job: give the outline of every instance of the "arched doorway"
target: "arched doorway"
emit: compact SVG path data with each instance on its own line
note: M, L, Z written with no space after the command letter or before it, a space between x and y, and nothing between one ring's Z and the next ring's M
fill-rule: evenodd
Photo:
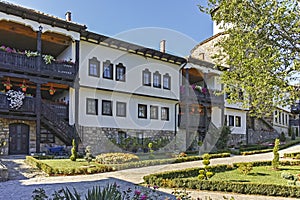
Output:
M9 124L9 153L10 155L17 154L28 154L29 150L29 126L25 124L19 123Z

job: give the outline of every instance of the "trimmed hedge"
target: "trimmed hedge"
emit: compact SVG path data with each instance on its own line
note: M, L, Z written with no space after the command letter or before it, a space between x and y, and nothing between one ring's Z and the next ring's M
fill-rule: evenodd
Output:
M126 163L122 164L118 164L108 165L113 167L117 170L120 170L132 168L136 168L150 166L167 164L178 163L194 161L198 161L203 159L202 156L189 156L185 157L181 157L166 159L147 160L135 162ZM209 154L210 158L211 159L215 158L219 158L230 157L230 153L222 153L218 154Z
M145 182L148 184L161 186L162 187L183 187L191 189L195 189L215 191L233 192L245 194L256 194L273 196L296 197L300 197L300 187L290 186L274 185L270 184L252 183L243 183L224 181L202 181L197 178L200 169L203 169L199 167L197 168L193 168L182 170L164 172L153 174L143 177ZM231 165L219 165L211 166L211 170L216 173L225 171L230 170L236 169L240 163L234 163ZM250 163L254 166L270 166L272 161L258 161ZM285 166L300 165L300 161L283 161L279 163L281 166Z
M46 173L51 176L62 175L72 175L87 174L100 173L114 171L114 168L110 166L102 165L104 166L98 166L84 167L74 168L76 167L62 168L54 168L46 164L42 161L36 159L31 156L26 156L26 162L31 165L38 168Z
M300 155L300 152L295 152L291 153L284 153L284 157L287 158L294 158L299 155Z
M249 151L241 152L240 154L245 156L246 155L250 155L264 153L272 152L274 150L272 149L265 149L261 150L257 150Z

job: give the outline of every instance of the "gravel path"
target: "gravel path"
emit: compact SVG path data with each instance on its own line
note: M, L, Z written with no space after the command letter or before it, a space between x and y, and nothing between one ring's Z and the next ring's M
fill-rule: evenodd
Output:
M136 184L142 183L143 181L142 177L146 175L158 172L202 166L202 161L198 161L181 163L155 166L124 170L99 174L88 175L68 176L47 177L45 174L36 169L33 169L24 163L24 157L14 156L1 159L9 169L10 173L9 177L9 181L0 183L0 200L6 200L10 199L15 200L27 200L31 199L32 191L37 188L42 187L49 194L64 187L75 188L82 194L86 192L88 188L91 188L96 185L100 185L102 186L108 183L108 182L113 183L115 182L120 185L125 189L129 187L134 188ZM235 194L218 192L190 190L192 197L197 198L197 197L204 198L208 195L214 199L223 199L223 196L229 197L234 196L235 200L271 200L275 199L280 200L287 200L292 198L269 197L265 196ZM268 153L245 156L235 156L228 158L211 159L211 165L220 164L229 164L235 162L244 162L266 160L271 160L273 156L272 152ZM281 151L279 156L283 156L283 153L300 151L300 144ZM166 189L159 189L163 192L171 193L174 190Z

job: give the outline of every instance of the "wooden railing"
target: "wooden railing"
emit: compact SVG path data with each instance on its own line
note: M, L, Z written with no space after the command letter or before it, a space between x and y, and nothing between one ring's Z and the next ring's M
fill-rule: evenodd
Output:
M31 114L35 114L35 98L31 97L25 97L24 101L23 99L23 104L20 108L16 109L15 108L11 108L9 104L11 103L9 102L11 101L7 100L7 97L5 93L0 93L0 110L3 112L12 112L16 113Z
M44 124L45 125L54 132L56 133L55 135L59 138L67 145L71 145L72 141L72 139L75 139L74 131L74 127L70 125L69 124L68 122L58 115L57 114L54 109L52 109L50 105L45 103L42 103L41 109L42 117L42 121Z
M39 61L40 57L27 57L26 55L17 53L9 53L4 51L0 51L0 69L9 70L15 72L21 72L45 76L59 78L69 80L74 80L75 77L77 73L76 68L74 63L60 62L56 62L54 61L47 65L43 59L41 59L41 66L38 66Z

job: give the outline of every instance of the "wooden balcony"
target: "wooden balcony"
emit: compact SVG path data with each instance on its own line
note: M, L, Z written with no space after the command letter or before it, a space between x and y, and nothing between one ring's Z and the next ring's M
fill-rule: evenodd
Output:
M214 104L223 105L224 103L224 96L222 95L216 95L215 96L214 91L210 90L208 92L204 93L197 90L193 90L191 87L189 90L189 95L187 96L185 92L181 92L180 96L180 100L183 102L185 102L187 101L191 103L208 104Z
M11 101L7 100L7 97L5 93L0 93L0 112L2 113L6 113L10 115L35 115L36 107L36 99L33 97L25 97L24 101L23 99L23 104L19 109L11 108L9 104L11 103L9 102ZM52 102L45 102L58 116L62 118L67 119L69 115L68 110L68 105L61 104Z
M14 73L21 73L28 74L41 77L46 77L54 79L72 81L75 79L77 73L75 65L76 64L63 62L61 63L54 61L47 65L43 59L41 59L41 63L39 67L39 57L27 57L26 55L17 53L9 53L4 51L0 51L0 71L8 71Z
M290 119L289 121L289 125L292 126L299 126L300 122L299 119Z

